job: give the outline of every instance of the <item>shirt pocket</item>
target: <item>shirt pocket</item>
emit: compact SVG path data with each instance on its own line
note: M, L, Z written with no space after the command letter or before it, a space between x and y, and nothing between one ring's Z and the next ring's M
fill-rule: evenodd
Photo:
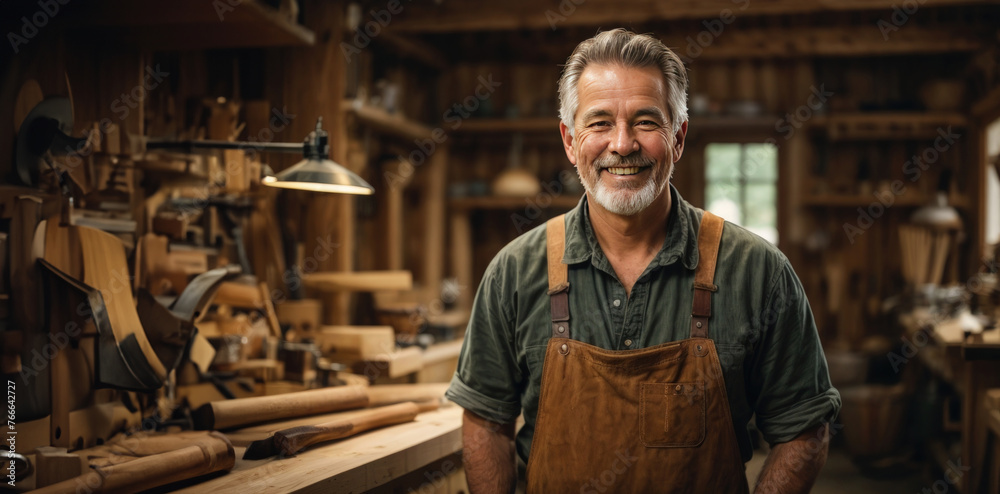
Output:
M706 434L706 401L704 381L686 382L641 383L640 409L641 423L641 439L645 447L670 448L696 447L704 441Z

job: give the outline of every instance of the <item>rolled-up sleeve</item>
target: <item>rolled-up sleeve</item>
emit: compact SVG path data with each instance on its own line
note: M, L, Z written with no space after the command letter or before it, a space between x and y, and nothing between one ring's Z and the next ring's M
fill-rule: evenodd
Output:
M521 380L514 349L513 326L513 315L502 291L502 275L499 268L500 263L496 258L486 272L475 297L456 372L445 395L451 401L468 410L489 420L500 423L509 423L514 421L520 413L521 408L518 384Z
M756 423L764 438L771 444L787 442L809 429L835 420L842 404L840 394L831 384L826 360L813 316L800 281L785 259L781 266L772 278L760 323L760 340L749 370L751 401L755 405Z

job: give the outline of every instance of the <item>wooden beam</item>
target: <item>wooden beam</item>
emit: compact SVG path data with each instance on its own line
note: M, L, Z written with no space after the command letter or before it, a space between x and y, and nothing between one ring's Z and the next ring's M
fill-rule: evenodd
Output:
M398 19L394 18L390 28L394 32L420 32L425 33L533 29L553 29L580 26L626 26L661 21L719 18L721 12L727 9L737 15L766 15L817 14L839 12L885 10L887 16L892 14L894 6L902 2L891 0L772 0L759 2L742 0L679 0L668 2L653 0L633 0L624 8L621 2L610 0L591 0L579 4L565 0L513 0L508 2L480 3L445 2L441 4L408 6ZM920 4L920 9L929 8L996 4L990 0L927 0ZM873 23L872 28L879 32Z
M875 23L865 28L814 27L810 28L770 29L749 29L728 31L714 40L712 44L702 49L691 41L690 36L681 34L662 38L667 45L675 48L680 56L686 59L713 60L751 57L759 58L839 57L961 52L975 51L984 47L986 36L969 27L931 28L913 25L892 33L889 40L885 40Z

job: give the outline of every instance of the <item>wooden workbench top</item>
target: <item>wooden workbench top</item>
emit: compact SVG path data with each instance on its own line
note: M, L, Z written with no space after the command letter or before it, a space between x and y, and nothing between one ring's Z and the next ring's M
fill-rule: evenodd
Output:
M284 493L360 493L379 486L458 451L462 448L461 427L462 407L448 406L435 411L420 414L415 421L379 429L346 439L312 447L293 457L281 459L275 457L263 460L243 460L244 447L236 447L237 460L234 469L226 474L188 487L177 492L224 494L247 494L253 492Z

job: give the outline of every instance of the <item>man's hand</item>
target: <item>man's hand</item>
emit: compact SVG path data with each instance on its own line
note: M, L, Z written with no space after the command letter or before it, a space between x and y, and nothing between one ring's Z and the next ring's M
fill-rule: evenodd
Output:
M514 424L501 424L490 421L466 409L463 416L463 461L470 494L506 494L514 492L516 485L516 465L514 457Z
M754 490L754 494L776 494L809 493L827 457L829 441L828 426L825 424L816 428L807 430L791 441L775 445L767 457Z

